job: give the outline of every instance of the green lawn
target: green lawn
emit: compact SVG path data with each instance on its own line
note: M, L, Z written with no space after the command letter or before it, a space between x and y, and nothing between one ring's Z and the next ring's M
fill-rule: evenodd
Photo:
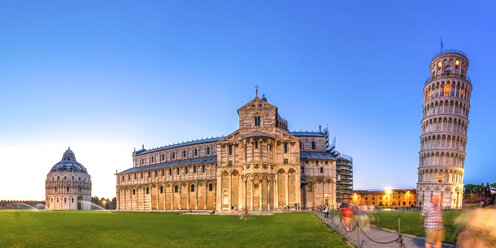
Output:
M241 221L238 216L188 215L182 215L171 213L136 213L114 212L110 213L89 211L17 211L4 210L0 212L0 247L142 247L315 247L348 247L343 238L323 223L312 213L277 214L270 216L250 216L248 221Z
M424 228L421 219L421 212L378 212L375 216L375 220L373 220L371 224L377 225L377 221L379 221L379 227L384 228L391 229L397 231L398 229L398 220L397 222L398 214L401 218L401 232L418 236L425 236ZM456 228L454 224L454 219L461 213L454 211L443 211L443 218L445 225L446 237L445 242L454 243L456 236Z

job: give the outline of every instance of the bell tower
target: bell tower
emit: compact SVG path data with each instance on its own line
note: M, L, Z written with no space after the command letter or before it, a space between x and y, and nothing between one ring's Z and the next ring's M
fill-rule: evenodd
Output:
M430 202L431 197L435 194L441 196L441 203L443 208L457 209L462 207L464 164L466 153L468 119L472 86L471 81L467 74L469 62L467 57L463 52L455 50L443 50L434 56L430 63L430 77L426 80L423 90L423 112L421 126L417 192L417 203L419 207L423 207Z

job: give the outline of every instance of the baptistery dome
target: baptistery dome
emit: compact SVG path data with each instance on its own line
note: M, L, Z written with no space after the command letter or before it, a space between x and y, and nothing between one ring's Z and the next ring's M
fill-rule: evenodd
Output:
M78 172L87 173L87 171L85 167L80 163L76 161L75 155L73 151L69 148L64 153L61 161L55 164L52 168L50 172L57 172L57 171L61 172L65 171L66 172Z
M47 175L46 182L46 205L49 209L56 210L87 210L91 209L91 178L86 169L81 163L77 162L74 152L69 147L64 153L61 161L55 164Z

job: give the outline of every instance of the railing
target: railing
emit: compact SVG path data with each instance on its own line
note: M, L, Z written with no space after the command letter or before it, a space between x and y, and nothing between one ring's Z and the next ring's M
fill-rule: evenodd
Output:
M344 154L340 154L341 157L352 162L353 162L353 158L351 156Z
M434 55L431 60L432 62L432 60L440 55L450 53L455 53L460 54L464 56L468 59L468 56L463 52L459 50L453 49L448 49L444 50L444 49Z
M442 73L441 75L430 77L429 75L425 81L425 85L427 84L433 79L448 77L459 78L465 79L467 81L471 83L471 80L469 76L450 72L452 73L446 74L448 73Z
M372 233L367 234L364 230L370 229L369 228L366 222L362 224L360 220L353 223L344 221L343 219L334 212L328 213L326 214L318 210L313 213L318 216L321 220L332 228L344 237L347 237L349 242L353 244L358 247L370 247L367 243L371 244L373 243L378 244L382 246L389 245L394 245L400 248L405 248L403 237L401 233L400 226L401 219L398 216L398 229L396 238L386 241L377 240L370 236L373 236ZM361 237L362 234L365 238ZM351 235L356 235L354 237Z

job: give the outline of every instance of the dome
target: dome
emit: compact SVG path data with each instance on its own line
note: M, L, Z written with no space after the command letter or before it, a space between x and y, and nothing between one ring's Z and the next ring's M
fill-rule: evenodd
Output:
M69 147L64 153L61 161L55 164L50 171L51 172L78 172L87 173L86 169L83 165L76 161L75 155L73 151Z

